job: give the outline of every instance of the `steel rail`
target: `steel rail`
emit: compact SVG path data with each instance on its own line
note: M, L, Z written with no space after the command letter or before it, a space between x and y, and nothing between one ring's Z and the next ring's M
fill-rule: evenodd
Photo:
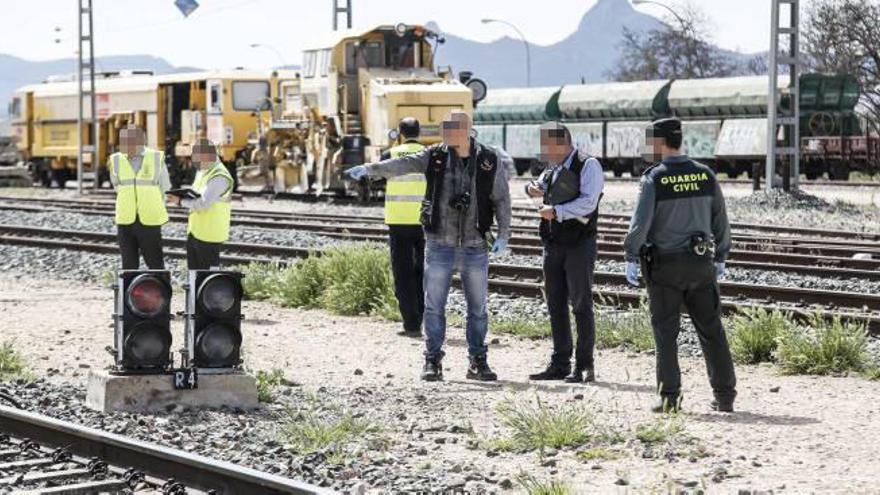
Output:
M800 245L859 246L868 249L880 249L880 245L873 239L880 238L880 233L814 229L808 229L812 232L820 234L813 237L799 237L747 234L734 231L731 238L735 241L763 243L777 243L781 245ZM274 219L283 221L294 220L307 220L379 224L384 222L383 217L372 215L342 215L294 212L283 212L270 210L236 209L233 214L240 217ZM101 200L0 196L0 201L10 203L37 203L43 205L51 205L66 209L76 206L82 208L89 208L110 210L114 208L114 202ZM609 234L625 235L628 229L629 215L602 214L599 221L600 231ZM534 233L537 217L531 209L529 214L514 216L526 223L513 226L514 232ZM741 224L750 227L758 227L772 231L787 231L793 227L778 225ZM23 205L5 205L0 206L4 209L25 209ZM169 207L170 211L185 212L182 208Z
M734 299L731 307L748 306L748 300L766 302L762 306L775 303L787 303L801 306L816 305L839 311L823 312L826 316L840 315L842 310L865 313L880 311L880 295L790 287L758 285L721 281L719 286L726 299ZM110 233L70 231L18 226L0 225L0 243L39 246L63 247L81 250L113 253L117 252L115 235ZM541 268L532 266L510 265L492 263L488 268L491 276L490 285L495 292L541 297L543 289ZM227 253L223 258L225 262L246 263L251 261L282 262L291 258L302 258L318 251L300 248L240 243L227 243L224 248ZM625 287L627 282L623 273L598 271L593 275L597 284ZM597 290L595 296L600 300L609 297L614 298L639 297L639 295L623 296L616 292ZM170 238L165 240L167 245L179 248L185 246L185 239ZM179 249L168 253L172 257L184 257L185 253ZM870 324L874 325L875 315L865 317ZM807 315L813 311L801 310ZM244 256L249 253L259 257ZM54 237L54 239L44 239L40 237Z
M781 272L840 278L857 278L869 280L880 280L880 252L877 259L858 259L846 256L849 252L836 248L817 248L803 249L798 253L734 249L729 255L729 266L738 268ZM324 236L353 240L383 242L387 237L387 227L374 227L358 225L351 226L322 223L265 221L234 217L232 221L233 225L275 229L289 229L314 232ZM542 255L541 240L534 236L518 236L512 238L509 246L512 252L525 255ZM623 261L622 240L615 242L608 242L615 237L600 234L598 258L608 260ZM186 215L170 212L169 217L172 221L185 223L187 219ZM112 211L88 213L95 215L112 216ZM4 209L4 205L0 205L0 209ZM28 207L14 207L19 209Z
M791 267L802 264L806 267L818 267L819 275L872 278L880 274L861 273L855 272L849 273L826 271L823 267L847 268L855 270L865 270L880 269L880 244L871 242L861 243L853 241L824 241L820 239L799 239L741 236L734 235L734 248L730 259L753 263L742 268L767 269L769 264L791 265L777 267L781 271L793 271ZM280 221L252 219L247 211L234 214L232 223L236 225L272 229L292 229L316 232L326 235L337 235L364 236L372 240L377 240L388 233L385 226L359 226L361 217L346 217L304 214L292 215L277 215ZM514 227L514 232L527 233L510 239L512 250L528 254L540 253L540 249L529 249L528 246L541 247L541 241L534 233L534 227ZM606 229L600 229L599 238L610 243L601 248L611 252L620 251L625 230L613 233ZM0 209L31 211L50 211L41 207L0 204ZM83 214L108 216L113 214L108 204L106 209L76 211ZM185 222L187 217L179 210L172 210L169 216L172 221ZM336 225L325 223L331 219L357 225ZM853 259L858 254L868 254L878 259ZM623 255L614 254L609 259L617 259ZM803 268L800 273L812 273L809 269ZM69 206L58 206L66 211L71 211ZM616 241L618 246L611 245L610 241Z
M814 235L818 238L836 237L851 240L867 240L880 241L880 232L861 232L830 229L809 228L772 224L760 224L732 222L731 227L735 230L757 230L778 233L802 233L808 235ZM0 201L37 202L53 202L61 204L96 204L114 206L112 201L88 199L44 198L18 196L0 196ZM629 214L609 213L601 213L599 225L626 228L631 217ZM303 214L296 212L281 212L270 210L239 210L239 212L246 212L253 216L267 216L275 218L282 218L298 215L322 216L315 214ZM537 221L534 207L513 206L513 210L522 212L513 214L515 218L531 221ZM355 218L379 222L383 220L381 216L364 217L360 216ZM338 215L327 215L327 217L348 218L353 217Z
M834 187L857 188L869 188L880 187L880 181L841 181L819 180L802 181L800 185L804 187ZM722 184L731 185L753 185L753 179L741 179L721 178L717 181ZM620 183L635 183L640 181L640 178L624 177L605 177L605 182ZM511 179L523 183L534 180L534 178L516 177Z
M29 439L37 444L63 448L76 456L102 459L109 465L133 468L149 476L161 479L173 479L186 486L204 491L214 490L218 494L238 495L243 494L331 494L330 490L294 480L194 454L137 440L22 410L0 405L0 431L14 437ZM97 493L96 486L78 492L69 487L68 491L60 490L56 493Z
M803 235L814 235L820 237L827 237L846 238L860 240L867 240L880 241L880 233L876 232L858 232L829 229L823 229L807 227L798 227L770 224L760 224L737 222L730 222L731 229L740 230L751 230L767 232L784 233ZM628 223L632 215L613 213L601 213L600 218L604 218L608 221L616 221L621 225ZM535 208L528 207L514 206L514 218L535 218Z

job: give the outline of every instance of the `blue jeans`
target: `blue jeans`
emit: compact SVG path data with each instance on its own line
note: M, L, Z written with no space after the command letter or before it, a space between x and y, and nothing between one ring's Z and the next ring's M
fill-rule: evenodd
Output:
M486 356L487 350L485 339L488 328L487 299L488 295L488 252L483 248L462 248L428 243L425 258L424 288L425 298L424 328L426 339L426 359L438 359L443 357L442 347L445 341L446 329L446 303L452 280L453 272L457 270L461 276L467 307L466 336L470 357Z

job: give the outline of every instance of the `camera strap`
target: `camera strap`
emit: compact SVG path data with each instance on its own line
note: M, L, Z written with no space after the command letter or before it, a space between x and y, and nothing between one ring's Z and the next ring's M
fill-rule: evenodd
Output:
M454 189L452 197L458 197L471 190L471 186L473 185L476 171L475 161L475 153L471 152L470 156L465 160L461 159L457 154L454 155L459 163L460 161L465 170L456 170L455 176ZM465 187L465 175L467 178L467 184ZM454 169L458 169L457 165Z

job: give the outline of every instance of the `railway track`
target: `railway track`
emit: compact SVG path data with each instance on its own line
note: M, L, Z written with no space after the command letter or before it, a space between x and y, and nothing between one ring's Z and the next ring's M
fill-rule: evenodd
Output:
M720 286L723 297L722 305L728 312L747 307L767 307L780 305L797 316L806 318L817 312L828 318L841 316L866 323L872 331L880 333L880 295L847 292L749 284L721 281ZM7 244L67 249L114 254L118 253L115 234L110 233L60 230L11 225L0 225L0 244ZM543 297L542 271L539 267L490 263L489 289L495 293L536 298ZM312 251L302 248L244 243L226 243L222 261L227 264L245 264L253 261L287 263L294 259L309 256ZM596 301L602 304L623 307L632 307L641 304L644 296L638 291L628 289L624 273L597 271L595 275L596 288L594 294ZM167 238L163 240L167 247L165 255L174 258L185 258L185 238Z
M821 243L832 245L858 245L879 247L875 242L880 242L880 232L856 232L839 230L807 228L768 224L735 223L731 223L734 239L748 241L761 242L785 239L789 242L814 244ZM365 223L383 223L382 217L375 215L355 215L309 214L278 211L249 209L245 210L235 209L234 214L257 218L287 220L298 218L308 218ZM0 196L0 201L8 205L31 204L51 205L60 208L111 208L115 205L112 200L96 199L65 199L10 196ZM625 234L630 218L628 214L601 213L599 227L614 230L618 233ZM528 224L518 226L522 231L534 232L536 216L534 207L513 206L513 219ZM760 235L746 232L751 230L769 232L775 235ZM811 237L788 237L796 235L803 235Z
M842 181L820 180L811 180L801 179L801 185L805 187L830 187L853 188L873 188L880 187L880 181ZM623 177L605 176L605 183L635 183L639 181L641 177ZM746 185L751 186L753 183L752 179L742 179L718 178L719 183L730 185ZM525 183L535 179L533 177L527 177L524 176L511 179L516 182Z
M0 492L40 495L115 493L152 493L172 495L191 494L239 495L244 494L327 494L331 491L293 480L170 448L164 447L18 409L0 405Z
M845 239L855 241L867 241L880 242L880 232L855 232L842 230L787 226L770 224L759 224L736 222L731 222L731 228L735 231L751 231L790 235L804 235L822 239L827 238ZM287 198L299 201L313 202L325 200L331 202L356 206L365 206L353 198L329 196L322 196L317 199L312 195L287 194L278 198ZM110 204L110 201L97 199L85 200L66 200L12 196L0 196L0 200L8 201L31 202L101 203ZM601 213L600 218L600 226L610 226L625 229L632 215L627 214ZM513 219L534 222L536 218L534 206L513 205ZM99 190L99 192L90 192L94 198L102 196L112 200L112 190ZM250 210L251 214L264 216L273 215L284 215L276 211L270 211ZM248 196L272 196L270 195L244 194ZM374 202L375 206L382 202ZM371 217L380 221L379 217Z
M880 244L870 241L844 240L831 240L820 238L797 238L733 234L734 248L730 255L730 266L744 269L767 270L829 277L880 280ZM234 213L233 225L273 229L309 231L327 236L366 241L385 241L387 231L380 218L372 216L350 216L243 210ZM39 200L31 198L14 205L9 198L0 197L0 209L37 212L66 211L92 215L113 216L113 203L75 200ZM612 221L600 225L598 252L599 259L623 261L622 243L627 229L616 227ZM540 239L534 234L534 226L514 226L514 235L509 246L514 253L526 255L540 255L542 251ZM186 213L179 209L172 208L169 216L173 222L186 222ZM856 255L867 255L877 259L856 259Z

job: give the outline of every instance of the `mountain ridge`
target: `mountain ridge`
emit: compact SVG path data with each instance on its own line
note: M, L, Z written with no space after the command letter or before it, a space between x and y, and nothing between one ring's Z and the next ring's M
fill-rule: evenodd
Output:
M548 45L530 44L531 60L531 83L532 87L601 82L607 81L607 75L619 58L623 28L643 32L664 27L663 21L638 11L626 0L600 0L580 18L577 29L555 43ZM443 32L446 41L437 51L437 66L450 65L457 71L468 70L486 81L490 88L526 87L524 50L521 40L507 35L487 43L470 40L462 36ZM76 58L42 61L30 61L10 55L0 54L0 102L7 103L14 89L43 81L49 76L76 73ZM99 71L127 69L150 70L158 74L200 70L192 67L176 67L160 57L149 55L117 55L97 58L95 63ZM739 53L718 49L721 53L743 62L747 56ZM443 31L434 22L426 24L438 32Z

